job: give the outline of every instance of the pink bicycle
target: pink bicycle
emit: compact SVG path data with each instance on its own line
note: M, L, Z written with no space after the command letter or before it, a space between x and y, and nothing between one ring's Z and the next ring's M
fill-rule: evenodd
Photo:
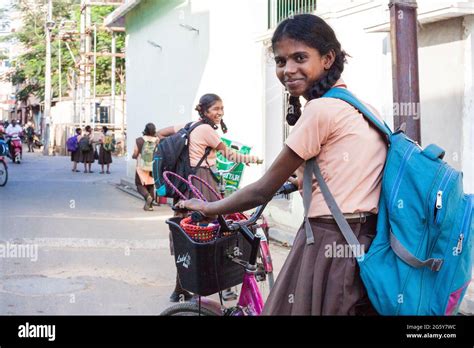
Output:
M181 284L183 288L197 295L190 301L177 304L166 309L160 315L171 316L193 316L197 315L210 316L232 316L261 315L263 308L263 299L258 287L256 277L257 267L257 257L261 242L260 236L254 233L254 227L261 216L267 204L258 207L248 219L237 221L227 219L223 216L219 216L216 222L219 226L215 237L212 241L204 242L195 242L183 229L180 223L182 218L175 217L166 221L171 229L175 251L175 259ZM220 303L204 297L221 291L242 283L241 291L236 306L226 308L223 304L222 297ZM278 191L276 195L287 194L296 191L296 186L288 183ZM198 212L192 212L192 219L198 224L204 221L204 217ZM199 197L199 193L193 189L193 193Z

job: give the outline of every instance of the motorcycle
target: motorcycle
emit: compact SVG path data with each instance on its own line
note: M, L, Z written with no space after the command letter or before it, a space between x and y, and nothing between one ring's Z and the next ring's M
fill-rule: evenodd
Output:
M20 136L20 134L15 134L10 137L10 150L11 158L14 164L15 163L20 164L22 160L22 142Z

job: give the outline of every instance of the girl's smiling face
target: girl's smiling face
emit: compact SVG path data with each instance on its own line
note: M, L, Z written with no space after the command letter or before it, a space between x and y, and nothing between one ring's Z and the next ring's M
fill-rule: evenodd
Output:
M224 108L223 103L221 100L217 100L208 110L204 112L204 115L210 119L215 125L219 125L223 117L224 113Z
M331 50L328 54L321 56L318 50L312 47L308 46L303 42L288 38L284 38L275 43L274 50L276 68L276 74L280 81L287 89L292 96L304 96L314 84L318 80L323 77L325 73L331 66L335 59L334 51Z

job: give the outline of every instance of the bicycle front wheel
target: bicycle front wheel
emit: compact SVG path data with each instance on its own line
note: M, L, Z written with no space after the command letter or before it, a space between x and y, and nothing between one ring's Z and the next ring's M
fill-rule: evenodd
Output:
M0 161L0 187L1 187L5 186L8 180L8 172L7 167L4 161Z
M217 316L216 313L204 307L199 308L199 305L196 303L184 302L186 303L181 303L170 307L163 311L160 315L163 316Z

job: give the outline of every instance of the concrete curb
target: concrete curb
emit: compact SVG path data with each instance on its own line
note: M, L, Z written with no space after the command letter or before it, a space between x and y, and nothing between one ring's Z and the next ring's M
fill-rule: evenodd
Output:
M142 201L143 201L143 197L139 194L136 188L135 182L131 179L127 177L123 178L121 178L120 183L115 185L117 189L121 190L121 191L129 194ZM165 204L158 204L157 202L153 202L154 207L155 206L161 206Z

